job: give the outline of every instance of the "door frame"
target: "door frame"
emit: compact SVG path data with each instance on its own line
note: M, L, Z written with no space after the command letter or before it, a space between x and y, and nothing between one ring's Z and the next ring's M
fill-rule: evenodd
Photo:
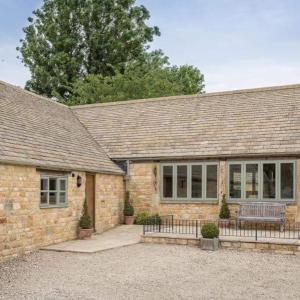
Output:
M87 197L87 178L89 175L92 179L93 185L93 215L91 216L92 218L92 225L94 233L96 230L96 211L96 198L95 200L96 194L96 175L93 173L86 173L86 178L85 195L86 199Z

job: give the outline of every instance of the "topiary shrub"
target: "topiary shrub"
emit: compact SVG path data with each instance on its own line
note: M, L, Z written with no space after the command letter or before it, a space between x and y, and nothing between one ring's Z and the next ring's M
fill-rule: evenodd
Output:
M204 225L203 225L201 229L201 234L203 238L213 239L214 238L218 238L219 234L219 229L216 224L212 223L208 223Z
M129 191L126 191L125 197L124 210L123 209L124 216L133 216L134 214L134 209L130 202L130 196Z
M138 214L137 214L135 218L135 224L140 225L146 224L145 223L145 221L149 218L150 214L147 212L142 212Z
M230 212L227 201L226 200L226 196L227 195L223 194L222 201L221 210L220 208L219 218L222 219L230 219Z
M83 207L83 211L79 222L79 227L83 229L91 229L92 227L92 221L90 216L88 212L88 209L87 202L85 199Z

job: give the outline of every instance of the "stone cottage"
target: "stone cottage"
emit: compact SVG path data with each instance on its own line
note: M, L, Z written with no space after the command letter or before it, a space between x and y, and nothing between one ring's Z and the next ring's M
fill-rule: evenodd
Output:
M300 85L295 85L186 96L169 97L77 106L71 108L5 83L0 82L0 260L26 253L45 245L75 238L83 201L87 199L96 232L102 232L122 222L122 209L125 187L129 190L136 213L147 211L162 215L173 214L176 218L191 219L217 219L221 198L225 192L233 214L241 201L265 201L286 203L287 218L291 223L300 220L300 166Z

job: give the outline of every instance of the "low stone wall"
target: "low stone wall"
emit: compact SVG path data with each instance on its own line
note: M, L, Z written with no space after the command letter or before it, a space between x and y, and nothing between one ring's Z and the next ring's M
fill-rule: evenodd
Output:
M69 172L68 179L68 203L67 207L61 208L40 208L40 173L33 167L5 165L0 165L0 262L4 260L26 254L41 247L77 238L78 222L82 211L83 203L85 196L85 172L76 172L73 178ZM96 174L96 231L101 232L121 223L124 195L123 180L123 176L116 175ZM82 176L82 185L77 187L77 175Z
M219 238L219 244L220 248L260 252L264 252L280 254L300 255L300 244L297 240L295 241L280 241L276 240L264 241L251 241L244 239L239 239ZM200 247L200 239L189 237L180 237L147 235L142 235L141 241L145 243L170 244L183 245L189 246Z

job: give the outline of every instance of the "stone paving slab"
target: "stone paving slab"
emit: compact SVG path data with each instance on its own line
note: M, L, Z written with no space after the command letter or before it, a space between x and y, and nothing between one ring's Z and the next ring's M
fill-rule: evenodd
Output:
M44 247L40 250L43 250L65 252L90 253L92 253L112 249L139 243L141 240L142 226L136 225L121 225L105 232L101 234L94 234L90 240L76 240L68 241L57 244Z

